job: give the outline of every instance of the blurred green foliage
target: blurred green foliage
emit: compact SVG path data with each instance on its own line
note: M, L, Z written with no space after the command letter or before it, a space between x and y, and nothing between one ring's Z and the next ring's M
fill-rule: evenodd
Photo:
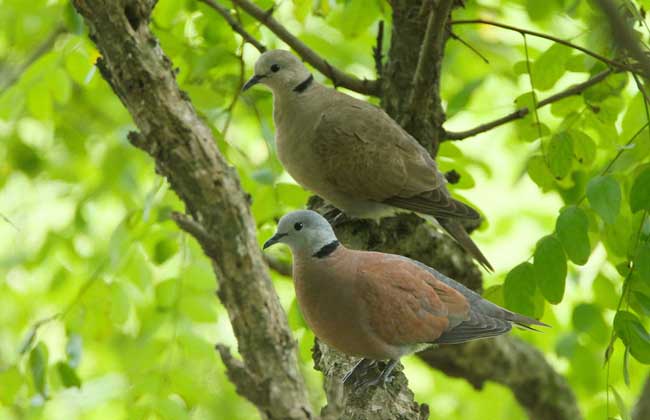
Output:
M213 347L216 342L236 347L227 314L214 295L217 286L210 265L195 242L179 231L169 218L171 209L182 210L182 204L155 171L151 159L128 144L125 133L134 128L131 119L94 67L98 54L69 2L61 0L0 0L0 419L256 419L256 409L236 394ZM554 367L568 377L587 419L622 416L634 401L650 364L650 221L650 134L647 104L630 74L616 73L586 91L529 114L525 118L460 143L443 143L438 160L443 171L454 169L462 176L453 193L470 199L488 219L476 238L497 268L497 274L486 278L487 297L525 314L540 316L554 328L542 334L520 334L544 352ZM262 241L270 235L279 216L303 205L309 195L289 179L274 155L271 93L259 88L240 96L241 86L257 56L213 10L196 1L159 0L151 25L178 71L178 81L213 130L221 151L238 170L244 188L253 198L252 208ZM447 44L441 93L450 116L446 129L462 131L511 112L515 106L529 106L606 68L593 58L546 40L527 37L525 46L520 34L485 25L453 26L454 32L488 59L489 63L453 38ZM372 51L379 19L385 21L390 34L390 7L383 1L297 0L278 2L275 17L334 65L362 77L374 78ZM563 37L610 58L618 54L590 1L484 0L454 11L454 19L490 19ZM405 370L419 402L431 404L439 418L525 418L508 389L491 384L478 393L462 380L448 378L410 357ZM274 273L274 281L300 348L300 360L316 407L324 403L319 373L312 370L310 348L314 339L299 315L290 281ZM267 30L241 12L242 24L269 47L285 47ZM31 62L31 58L59 27L54 43ZM649 38L645 25L637 26L644 41ZM288 262L286 249L274 255ZM610 363L603 368L606 349ZM391 38L384 36L385 52ZM636 2L647 9L650 1Z

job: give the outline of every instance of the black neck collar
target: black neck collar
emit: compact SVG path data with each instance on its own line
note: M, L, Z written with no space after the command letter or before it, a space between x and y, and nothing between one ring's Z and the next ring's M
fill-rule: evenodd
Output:
M310 74L309 77L295 87L294 87L293 91L298 93L302 93L303 92L312 84L313 80L314 80L313 75Z
M312 256L316 258L323 258L328 256L334 252L340 244L338 240L335 240L325 245L319 250L315 253Z

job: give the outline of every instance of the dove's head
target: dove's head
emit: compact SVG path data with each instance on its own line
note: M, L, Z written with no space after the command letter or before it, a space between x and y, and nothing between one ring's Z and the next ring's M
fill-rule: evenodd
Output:
M276 232L270 239L266 241L263 247L265 249L277 243L283 243L289 246L294 254L305 255L315 255L327 245L335 247L339 244L331 226L324 217L314 211L308 210L300 210L286 214L280 220Z
M255 73L247 82L243 88L244 91L256 84L260 83L265 85L275 92L291 91L295 89L312 77L309 71L299 59L289 51L283 50L272 50L264 53L259 57L254 67Z

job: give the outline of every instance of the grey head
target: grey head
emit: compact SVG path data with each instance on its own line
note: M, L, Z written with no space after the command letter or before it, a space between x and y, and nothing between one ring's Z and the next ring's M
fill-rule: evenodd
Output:
M301 84L314 78L298 57L286 50L271 50L262 54L257 60L254 68L255 74L247 81L242 90L244 91L256 84L262 84L268 86L274 93L289 92L299 88Z
M326 219L316 212L309 210L300 210L286 214L280 220L276 232L270 239L266 241L263 247L265 249L277 243L283 243L289 246L294 254L303 255L315 255L326 246L338 242L334 232L331 226Z

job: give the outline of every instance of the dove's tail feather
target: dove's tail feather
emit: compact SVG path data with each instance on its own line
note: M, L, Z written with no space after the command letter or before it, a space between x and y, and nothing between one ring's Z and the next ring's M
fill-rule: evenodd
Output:
M488 271L493 272L494 270L492 266L488 260L473 241L465 229L457 220L442 218L436 218L439 223L461 246L466 251L484 267Z

